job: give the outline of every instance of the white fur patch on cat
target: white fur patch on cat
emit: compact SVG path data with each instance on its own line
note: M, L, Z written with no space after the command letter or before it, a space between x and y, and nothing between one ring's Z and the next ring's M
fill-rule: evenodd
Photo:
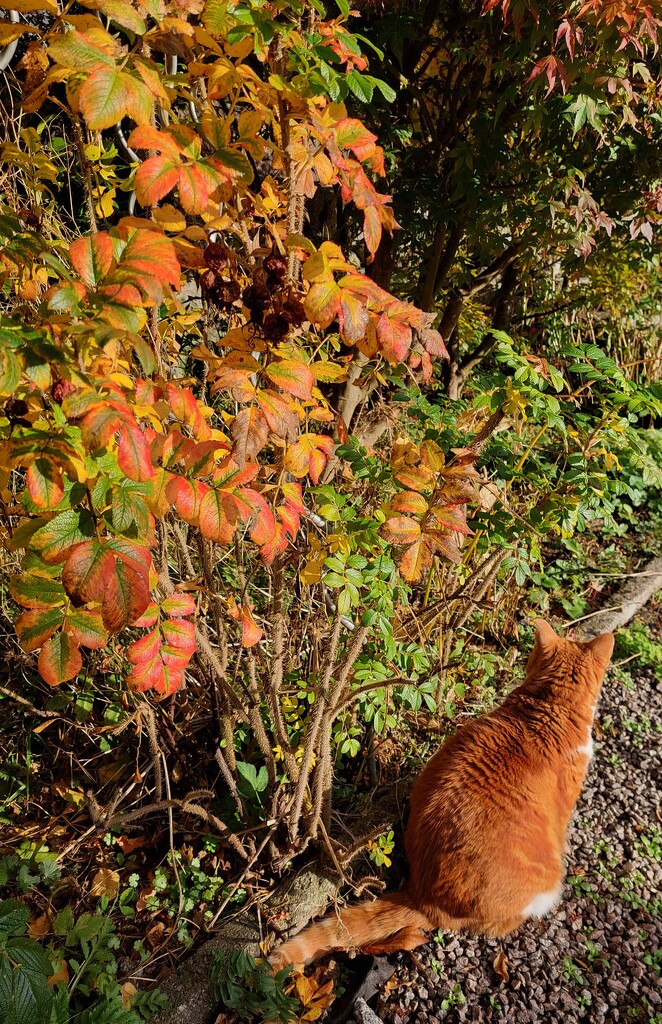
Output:
M540 918L544 916L557 905L561 894L561 886L557 886L554 890L538 893L521 912L523 918L529 917Z
M594 752L594 747L591 728L590 725L587 729L588 736L586 744L580 745L576 748L576 753L584 755L590 760Z

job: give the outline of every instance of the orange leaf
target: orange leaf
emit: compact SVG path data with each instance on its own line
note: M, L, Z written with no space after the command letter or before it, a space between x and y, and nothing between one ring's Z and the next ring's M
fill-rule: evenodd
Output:
M428 510L428 502L422 495L412 491L405 491L397 494L389 501L390 508L398 512L413 513L411 514L422 515Z
M462 559L461 553L456 543L448 533L442 531L432 530L426 530L425 535L425 540L427 545L433 553L447 558L452 562L457 564L461 563Z
M229 544L234 535L238 516L235 504L221 490L210 489L200 503L199 522L199 528L204 537L220 544Z
M48 608L46 609L32 609L21 614L14 623L14 627L22 648L27 654L38 648L61 627L65 614L61 608Z
M298 426L298 416L287 400L276 392L270 390L257 390L256 399L264 415L270 430L285 440L294 439Z
M419 492L432 489L435 479L435 474L430 471L427 467L421 465L417 467L410 467L400 470L393 475L395 479L409 489Z
M239 411L232 422L230 429L230 434L234 442L232 453L241 466L247 461L253 461L257 455L267 444L268 434L268 425L262 410L254 405Z
M309 320L313 323L323 328L328 327L337 315L340 308L342 291L332 278L328 280L313 283L304 300L304 308Z
M58 505L64 496L64 489L61 469L57 465L45 458L37 458L28 468L26 472L26 484L29 496L38 508L51 509Z
M387 542L398 545L403 544L411 544L420 537L421 531L419 523L405 516L397 516L389 519L384 523L380 529L380 533Z
M82 657L78 645L67 634L62 632L55 635L44 644L40 652L38 660L38 671L46 683L52 687L76 677L82 668Z
M265 374L271 381L283 390L301 399L310 399L315 382L313 374L307 364L300 360L293 360L285 359L266 367Z
M431 563L431 554L427 546L423 540L418 540L409 547L402 558L399 567L400 573L407 582L415 582L420 580L426 567Z
M98 232L91 235L77 239L71 244L69 252L72 264L86 287L93 288L104 279L109 272L114 262L114 256L112 240L108 232Z
M157 155L149 158L142 163L136 172L134 183L137 200L143 206L150 206L155 204L176 187L179 181L180 169L179 161L175 162L169 157L164 155Z
M202 213L207 207L209 200L209 195L205 178L200 169L193 164L186 164L181 167L179 177L179 195L182 208L189 214L194 215Z
M65 630L78 645L87 647L91 649L102 649L106 647L108 642L108 635L104 627L100 612L81 609L70 608L66 619Z

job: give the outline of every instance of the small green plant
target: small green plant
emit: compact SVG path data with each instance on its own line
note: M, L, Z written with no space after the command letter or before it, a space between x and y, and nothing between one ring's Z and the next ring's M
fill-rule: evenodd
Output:
M587 960L592 969L599 966L610 967L610 960L604 955L600 947L595 944L592 940L586 939L584 943L587 951Z
M85 913L76 919L68 906L55 917L52 926L53 939L46 946L26 934L31 911L13 898L0 902L0 1020L5 1024L65 1024L74 1018L77 1024L140 1024L157 1010L166 1008L169 1002L160 991L139 992L131 985L130 992L118 983L116 953L119 943L114 924L108 914L108 900L103 898L99 914Z
M643 963L652 968L653 972L659 977L662 973L662 949L654 949L656 950L651 950L645 953L642 958Z
M466 1002L466 998L462 991L460 984L456 983L450 993L441 1000L440 1007L443 1010L447 1010L456 1007L462 1007Z
M388 833L379 837L375 840L370 840L367 846L371 860L378 866L383 866L390 867L392 862L390 856L394 849L395 844L393 831L389 831Z
M649 857L658 862L662 862L662 830L656 826L650 826L641 833L635 843L635 851L641 856Z
M572 983L582 986L584 986L585 982L584 975L570 956L565 956L563 962L563 974L566 981Z
M589 899L593 903L597 905L603 902L602 898L584 876L568 876L567 880L568 884L572 887L576 897Z
M652 669L657 673L662 673L662 645L651 638L649 632L643 623L637 622L618 632L616 643L616 651L615 660L622 659L633 655L637 655L637 664Z
M248 1020L253 1017L268 1021L278 1021L286 1024L296 1018L299 1005L297 1000L287 995L283 988L283 983L291 973L292 967L283 968L274 975L268 961L258 961L249 954L242 950L231 954L215 951L211 971L211 984L214 997L228 1009L234 1011L237 1020Z

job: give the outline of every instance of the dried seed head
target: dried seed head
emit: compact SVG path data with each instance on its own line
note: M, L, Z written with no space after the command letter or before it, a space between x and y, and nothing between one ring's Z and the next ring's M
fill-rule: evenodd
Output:
M288 333L290 329L290 325L286 317L279 313L272 313L265 317L263 325L264 334L269 340L276 341L282 340Z

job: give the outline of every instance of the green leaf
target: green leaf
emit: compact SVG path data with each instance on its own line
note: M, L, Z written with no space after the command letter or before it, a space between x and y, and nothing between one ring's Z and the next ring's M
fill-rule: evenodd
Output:
M5 935L24 934L30 915L29 909L15 899L7 899L0 902L0 934Z
M94 522L89 511L83 509L65 511L54 518L33 535L31 547L40 554L45 562L58 562L64 560L69 550L73 545L87 541L95 535Z
M346 81L351 92L361 101L365 103L371 102L373 95L373 86L367 78L354 69L347 76Z
M30 573L21 573L10 578L9 585L10 594L16 603L28 609L47 608L52 608L63 604L66 596L62 585L58 580Z
M52 995L47 979L52 973L51 962L39 945L31 939L25 938L9 939L0 956L0 1007L2 1024L45 1024L50 1018Z

